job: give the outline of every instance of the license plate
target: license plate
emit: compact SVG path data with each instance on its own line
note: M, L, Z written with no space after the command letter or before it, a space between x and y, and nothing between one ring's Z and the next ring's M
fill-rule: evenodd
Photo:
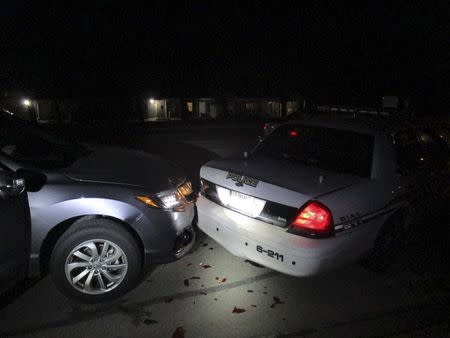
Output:
M253 217L258 217L264 207L266 202L263 200L234 191L231 191L229 206L235 209L243 212Z
M272 250L263 248L262 246L258 245L256 247L256 251L261 254L266 255L271 258L278 261L283 262L284 262L284 255Z

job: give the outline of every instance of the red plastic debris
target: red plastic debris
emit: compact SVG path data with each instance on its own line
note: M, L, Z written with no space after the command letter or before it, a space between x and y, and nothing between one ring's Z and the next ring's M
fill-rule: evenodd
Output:
M227 278L223 278L221 281L221 283L225 283L227 280Z
M172 338L184 338L185 332L184 328L182 327L177 327L174 333L173 332Z
M211 267L211 266L207 264L201 266L205 269L207 269Z
M241 313L246 312L246 310L242 308L239 308L235 306L232 312L233 313Z

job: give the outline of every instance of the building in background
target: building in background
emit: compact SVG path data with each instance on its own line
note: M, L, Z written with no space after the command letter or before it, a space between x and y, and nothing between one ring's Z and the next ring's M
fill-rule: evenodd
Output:
M200 119L257 119L275 117L280 117L295 113L304 107L305 103L305 99L295 97L287 98L275 97L271 98L251 97L201 97L179 98L150 97L143 100L144 104L143 115L145 121L172 120L181 119L185 120Z
M169 120L177 120L182 119L184 109L182 100L178 98L155 98L151 97L145 99L145 107L143 113L143 120L146 121Z
M305 100L298 97L240 97L236 96L230 97L168 97L137 95L133 97L93 97L71 98L49 98L45 97L35 98L29 96L16 94L0 98L0 108L6 109L19 117L42 124L57 124L103 122L119 123L125 121L138 123L148 121L181 120L238 119L236 120L275 118L291 114L303 109Z
M0 108L7 111L16 116L20 118L34 122L39 121L40 110L40 106L38 100L30 98L30 96L19 93L13 93L15 94L4 95L0 100Z

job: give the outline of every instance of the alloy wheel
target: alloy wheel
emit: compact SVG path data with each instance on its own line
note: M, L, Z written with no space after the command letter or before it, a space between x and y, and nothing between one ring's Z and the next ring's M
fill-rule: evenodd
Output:
M127 258L123 250L116 244L108 240L100 239L93 239L82 243L76 246L68 255L65 264L65 272L68 282L77 290L83 293L95 295L96 294L103 294L109 292L121 284L125 277L127 272L128 266Z

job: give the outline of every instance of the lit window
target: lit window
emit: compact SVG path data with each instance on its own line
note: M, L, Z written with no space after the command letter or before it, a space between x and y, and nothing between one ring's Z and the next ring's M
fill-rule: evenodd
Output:
M245 110L248 112L252 112L256 110L256 104L253 102L249 102L245 103Z
M297 101L290 101L286 102L286 107L287 113L288 115L293 113L297 111L298 110L298 106Z
M193 111L193 102L187 102L187 108L188 112L192 113Z

